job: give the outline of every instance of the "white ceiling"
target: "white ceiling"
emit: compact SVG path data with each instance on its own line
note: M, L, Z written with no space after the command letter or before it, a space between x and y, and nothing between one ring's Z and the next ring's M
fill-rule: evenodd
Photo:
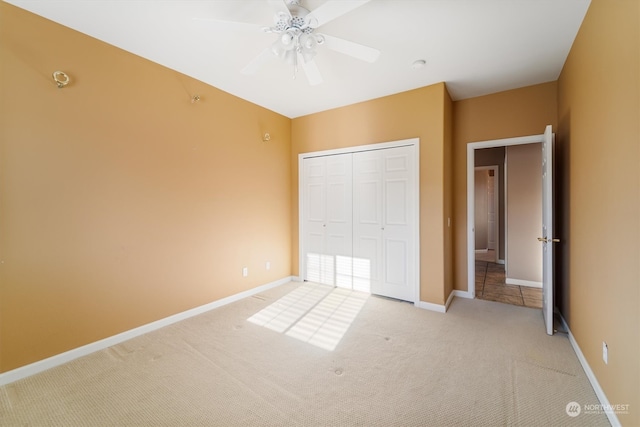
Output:
M239 72L246 64L274 41L277 36L256 30L223 28L219 25L193 18L207 18L248 22L265 26L273 25L273 8L264 0L154 0L4 0L12 4L170 68L291 118L413 89L444 81L453 99L458 100L554 80L558 77L591 0L374 0L320 27L321 32L379 49L381 56L373 65L319 46L316 60L325 82L310 87L301 69L294 81L292 66L276 60L264 64L257 74L245 75ZM312 11L327 0L302 0L301 4ZM426 68L414 69L411 65L417 59L427 60Z

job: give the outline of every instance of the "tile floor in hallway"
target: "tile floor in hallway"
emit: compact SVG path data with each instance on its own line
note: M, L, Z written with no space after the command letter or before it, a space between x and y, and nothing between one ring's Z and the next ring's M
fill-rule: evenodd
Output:
M506 277L504 265L476 259L476 298L535 308L542 308L542 289L515 285L509 285L505 283Z

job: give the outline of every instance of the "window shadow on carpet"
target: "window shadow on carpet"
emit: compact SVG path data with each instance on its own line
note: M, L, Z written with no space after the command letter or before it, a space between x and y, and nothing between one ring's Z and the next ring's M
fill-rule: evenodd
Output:
M362 308L370 295L366 293L305 282L294 290L249 318L247 321L332 352L339 343Z

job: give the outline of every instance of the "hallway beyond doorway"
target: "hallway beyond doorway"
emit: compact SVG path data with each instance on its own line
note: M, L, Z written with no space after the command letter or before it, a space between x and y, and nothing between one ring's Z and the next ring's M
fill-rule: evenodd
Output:
M475 280L476 298L481 299L534 308L542 308L542 289L523 286L509 285L505 283L506 279L505 269L503 264L498 264L493 262L485 261L481 254L476 254L475 269ZM487 258L492 257L492 254L487 254Z

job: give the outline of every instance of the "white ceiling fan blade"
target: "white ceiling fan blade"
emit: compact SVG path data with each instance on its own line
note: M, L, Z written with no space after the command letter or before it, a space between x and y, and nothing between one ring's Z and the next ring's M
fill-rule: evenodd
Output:
M323 83L323 79L315 61L311 58L309 61L305 61L301 54L297 53L297 61L302 67L304 71L310 85L313 86Z
M222 20L210 18L191 18L195 21L206 23L206 25L210 25L213 29L223 31L245 31L264 32L264 26L259 25L245 22L230 21L226 20Z
M350 11L363 5L369 2L371 0L329 0L308 14L305 18L308 25L313 28L317 28L345 14Z
M283 14L291 18L291 13L288 7L287 8L286 0L268 0L269 5L273 8L278 15Z
M265 49L247 64L241 71L241 73L246 75L255 74L259 69L264 64L270 60L277 58L273 53L271 48L269 47Z
M376 49L372 48L353 42L343 39L323 34L320 36L324 38L324 44L327 48L353 57L371 63L375 62L380 57L380 51Z

